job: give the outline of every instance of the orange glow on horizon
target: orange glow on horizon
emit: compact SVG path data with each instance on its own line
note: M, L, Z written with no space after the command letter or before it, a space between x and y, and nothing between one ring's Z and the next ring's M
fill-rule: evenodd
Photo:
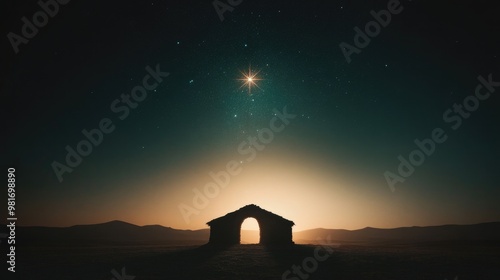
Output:
M186 223L179 209L181 203L192 206L194 194L193 189L197 189L202 192L205 185L213 180L207 173L221 171L234 155L219 156L216 160L212 158L199 159L199 165L180 167L181 172L175 174L163 174L141 181L128 182L122 186L123 192L119 193L99 189L98 195L84 190L61 190L59 196L54 198L60 203L47 206L42 204L33 206L23 214L23 225L70 226L80 224L93 224L119 220L138 225L152 225L156 224L177 229L189 229L194 230L208 228L207 222L249 204L255 204L262 208L295 222L293 232L317 228L346 229L357 229L368 227L390 228L403 226L444 224L449 223L465 223L451 212L439 216L437 209L421 205L438 205L439 197L415 197L414 193L399 193L396 197L388 191L384 181L380 187L371 187L372 183L347 172L340 166L325 166L317 163L316 158L298 157L276 153L271 156L260 154L253 162L244 164L241 173L231 178L230 183L215 196L209 199L205 207L197 209L198 213L190 216L190 224ZM474 223L477 217L470 216L470 223ZM43 221L39 220L40 214L48 218ZM258 229L255 224L248 229Z

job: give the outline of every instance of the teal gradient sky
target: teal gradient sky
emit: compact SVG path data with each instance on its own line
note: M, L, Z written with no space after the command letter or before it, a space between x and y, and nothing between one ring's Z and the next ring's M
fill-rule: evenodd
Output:
M500 81L498 50L499 43L492 31L499 27L497 15L478 4L457 4L453 6L402 1L404 9L348 64L338 45L342 42L353 44L354 26L362 27L372 19L370 10L386 9L387 1L336 3L324 1L291 4L286 1L245 1L220 21L211 3L159 1L133 1L121 4L100 3L98 8L89 3L73 2L18 53L8 57L2 81L2 95L10 115L2 167L16 167L19 223L25 225L64 226L122 220L139 225L158 224L183 229L205 228L207 221L251 203L295 221L295 229L386 227L449 224L467 224L500 220L498 159L500 154L499 105L498 89L455 130L443 118L444 112L474 93L480 75ZM437 145L434 153L392 192L384 176L385 171L397 172L399 154L406 158L416 147L413 140L431 137L431 132L439 126L448 134L447 142ZM65 164L66 145L74 147L85 138L80 131L97 128L102 118L109 118L116 127L79 165L60 182L51 165L55 161ZM113 101L142 83L146 65L170 73L123 121L110 107ZM260 133L285 106L294 117L252 161L238 151L241 143ZM201 190L214 179L208 173L223 171L232 160L241 163L241 172L203 207L193 207L194 188ZM239 80L250 65L261 80L250 96ZM16 33L20 29L20 18L27 12L23 5L12 4L12 20L5 26ZM183 204L197 210L186 220L179 208Z

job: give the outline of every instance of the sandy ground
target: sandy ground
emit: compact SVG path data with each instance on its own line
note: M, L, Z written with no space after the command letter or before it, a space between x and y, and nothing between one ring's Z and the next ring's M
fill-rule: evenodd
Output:
M15 277L6 279L73 279L107 279L125 280L180 279L287 279L291 280L312 279L437 279L441 280L466 279L500 279L500 245L481 244L447 245L443 244L425 245L362 245L342 245L338 247L322 247L318 245L297 245L287 248L269 248L259 245L238 245L227 248L217 248L209 246L100 246L75 247L64 246L50 247L31 247L19 248L17 259ZM293 270L292 265L300 266L299 270Z

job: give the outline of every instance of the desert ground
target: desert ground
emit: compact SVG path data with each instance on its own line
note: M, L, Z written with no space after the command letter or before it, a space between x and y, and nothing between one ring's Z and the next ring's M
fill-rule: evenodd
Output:
M440 279L500 279L500 243L476 243L443 243L406 245L402 244L342 244L333 246L298 244L284 248L270 248L255 244L245 244L228 247L215 247L207 245L180 245L82 246L19 247L15 279L73 279L159 280L182 279L288 279L292 280L305 279ZM300 273L293 273L292 265L301 266Z

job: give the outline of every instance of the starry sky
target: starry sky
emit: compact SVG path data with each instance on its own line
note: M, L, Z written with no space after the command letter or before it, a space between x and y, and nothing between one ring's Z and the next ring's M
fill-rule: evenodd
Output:
M467 224L500 220L500 174L499 88L466 117L460 116L461 125L456 129L451 128L458 120L445 122L443 114L475 93L479 76L500 82L498 33L500 24L497 14L487 1L447 4L404 0L400 1L401 13L391 15L391 21L347 62L339 45L343 42L355 46L355 27L362 29L374 18L369 12L387 9L389 1L243 1L223 13L221 19L212 1L132 1L119 2L73 1L59 7L57 14L15 53L7 35L11 32L21 34L24 16L30 19L40 8L35 0L1 4L2 56L0 92L5 113L1 168L16 167L18 223L24 225L66 226L120 220L140 225L157 224L182 229L205 229L207 221L251 203L295 221L294 229L386 227L449 224ZM442 128L447 136L414 172L391 190L385 175L387 171L398 174L399 154L407 158L417 147L414 140L431 138L435 128ZM75 149L79 142L86 139L82 131L98 128L104 118L114 130L103 134L102 142L59 180L53 166L54 162L66 165L67 145ZM128 95L154 70L165 74L156 81L158 85L125 112L114 110L112 104L124 106L123 94ZM230 182L210 197L193 202L197 193L214 180L209 174L225 171L229 162L237 164L238 174L230 177ZM261 150L247 140L269 130L270 122L284 111L294 116ZM250 90L243 80L250 69L254 76ZM255 149L256 155L252 159L238 149Z

